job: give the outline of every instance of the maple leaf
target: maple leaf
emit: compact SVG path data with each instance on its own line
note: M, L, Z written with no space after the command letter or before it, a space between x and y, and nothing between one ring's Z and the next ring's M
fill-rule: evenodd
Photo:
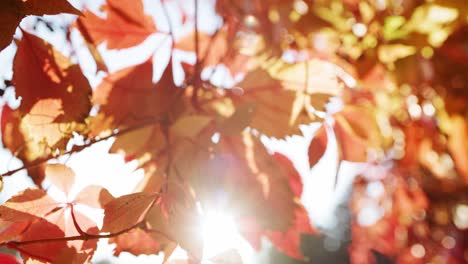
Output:
M100 186L94 185L88 185L79 192L76 196L73 201L78 204L83 204L89 206L93 208L102 208L109 202L115 198L110 194L108 190Z
M41 243L21 244L21 242L32 241L39 239L58 239L67 236L79 235L73 222L70 213L66 218L67 207L51 198L45 191L38 189L28 189L23 192L9 199L4 205L0 206L0 221L8 223L6 232L2 232L2 237L9 242L13 237L17 244L14 241L10 246L19 249L25 259L31 258L53 262L61 253L61 251L70 246L74 247L80 251L87 251L87 255L92 254L97 245L95 240L91 242L58 240L47 243ZM78 213L78 220L82 228L88 231L97 230L95 223Z
M90 186L80 192L71 203L58 202L51 198L45 191L38 189L28 189L12 198L0 207L0 220L6 224L6 230L0 234L5 239L14 239L12 246L21 251L25 259L29 258L60 262L71 256L86 262L90 259L97 246L97 240L68 240L59 238L79 236L84 233L95 235L98 230L94 221L79 212L74 210L71 204L81 203L96 207L94 199L100 198L104 201L113 199L106 190L95 186ZM61 164L48 164L45 169L47 179L68 196L74 182L75 174L71 169ZM48 232L48 236L42 239L53 239L48 243L27 243L42 238L41 232ZM83 199L82 197L91 194L96 196L91 199ZM98 189L101 197L97 195ZM95 191L89 193L85 191Z
M141 254L154 254L160 251L161 246L158 242L154 241L152 237L146 232L141 229L137 228L118 236L114 238L109 239L109 243L113 243L116 244L116 248L113 254L117 256L123 251L131 253L137 256Z
M117 128L123 128L151 121L160 120L162 115L168 111L175 102L178 91L173 82L173 76L171 66L167 67L160 80L154 85L152 81L153 68L151 60L144 63L129 67L110 75L98 86L93 95L93 102L100 106L100 113L103 114L105 119L110 119L112 129ZM97 134L102 131L98 130L92 134ZM121 111L121 109L128 109L131 111ZM99 124L103 120L97 120Z
M141 192L139 193L133 193L119 197L111 201L104 206L104 220L102 230L104 232L120 232L143 221L144 218L149 210L155 202L158 196L157 192L153 194Z
M381 135L378 133L379 129L374 117L372 114L370 109L355 106L353 107L349 107L335 115L335 123L334 128L337 140L339 142L342 153L342 159L354 162L364 162L368 160L367 149L369 148L381 146Z
M161 195L161 200L148 212L147 222L153 232L151 234L154 240L164 244L169 244L169 240L179 244L182 248L186 250L191 257L198 261L202 259L203 241L201 235L201 225L200 216L193 198L184 183L177 180L169 180L167 183L166 192Z
M107 13L107 17L103 19L89 11L85 11L84 16L79 18L78 27L86 41L95 45L105 42L109 49L120 49L129 48L137 45L143 42L147 37L156 32L156 27L151 16L144 14L143 3L141 0L107 0L104 9Z
M21 97L21 106L14 111L4 106L2 118L2 139L6 146L26 163L51 155L52 150L64 148L73 131L80 131L84 128L79 124L84 121L91 107L90 99L91 89L87 80L81 72L78 65L74 65L65 57L57 51L48 43L37 37L23 31L23 36L14 59L13 78L16 94ZM29 77L24 79L22 75L28 73ZM42 89L37 89L38 83Z
M258 68L250 72L243 81L236 85L243 89L239 96L233 95L231 98L237 107L249 102L256 105L255 110L250 126L265 135L280 138L290 134L299 133L298 125L310 122L315 116L313 110L314 108L319 109L323 108L323 100L318 98L326 95L325 103L329 97L341 94L343 87L338 80L337 74L333 64L318 60L312 60L301 64L289 65L281 61L277 61L273 63L269 70Z
M57 241L55 242L45 243L41 243L29 244L17 246L17 250L18 248L22 254L23 259L28 259L32 258L49 262L53 262L57 258L61 251L67 247L67 241ZM23 241L30 241L38 239L49 239L64 237L64 232L59 227L52 223L46 220L42 219L30 225L30 227L22 234L21 239Z
M63 13L67 13L79 15L81 14L79 10L75 9L67 0L31 0L27 1L15 0L5 0L0 3L0 51L9 45L12 40L13 36L18 25L25 16L32 15L40 16L45 15L53 15Z
M36 218L40 218L57 207L57 202L48 196L46 192L42 190L38 189L27 189L17 195L16 195L11 198L4 204L0 208L0 218L4 221L28 221L33 220Z
M296 125L297 120L293 115L293 108L296 97L295 91L288 91L283 88L280 81L273 79L269 73L262 69L258 69L249 73L242 82L236 85L243 89L241 94L237 96L233 95L231 98L237 107L250 103L255 105L255 111L251 120L250 126L255 129L266 135L281 138L289 134L298 132Z

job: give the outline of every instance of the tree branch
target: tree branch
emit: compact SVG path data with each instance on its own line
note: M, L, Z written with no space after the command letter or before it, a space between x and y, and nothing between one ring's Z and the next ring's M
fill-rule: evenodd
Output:
M113 137L123 135L146 126L155 124L161 122L162 120L161 118L157 118L135 126L123 129L104 137L90 140L89 142L82 145L77 145L73 146L71 150L64 153L58 156L62 156L67 155L74 153L79 152L86 148L91 146L99 142L104 141ZM21 167L7 172L0 175L2 177L11 176L22 170L36 167L50 160L57 158L57 156L50 156L35 160Z

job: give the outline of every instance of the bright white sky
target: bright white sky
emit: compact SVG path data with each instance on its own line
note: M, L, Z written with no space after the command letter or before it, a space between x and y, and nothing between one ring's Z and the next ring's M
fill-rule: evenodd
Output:
M296 136L283 141L265 139L269 148L283 153L290 157L303 177L304 189L302 200L315 225L328 230L337 230L336 223L335 208L341 203L348 193L350 184L359 170L355 164L343 163L335 190L335 178L337 166L336 143L332 140L324 157L311 172L307 159L307 147L314 132L318 127L318 123L304 128L305 138ZM125 164L122 157L107 153L114 140L109 140L97 144L77 154L72 155L65 163L75 171L77 181L71 193L75 193L85 186L91 184L103 185L116 197L130 192L142 177L142 171L133 172L136 164L130 163ZM163 34L154 34L136 48L114 51L108 51L103 44L99 48L110 71L114 72L127 66L144 62L152 55L156 68L154 76L156 81L169 60L170 52L170 38ZM207 221L211 231L204 234L208 247L204 250L208 256L233 247L238 248L245 262L254 263L254 251L237 233L228 216L213 211ZM72 43L78 52L76 57L92 86L96 87L104 77L103 73L95 74L96 67L77 32L72 32ZM136 256L123 252L119 258L111 257L113 247L102 241L93 261L112 258L112 263L159 263L163 256ZM202 0L200 6L200 31L211 33L222 24L221 17L216 16L213 6L214 0ZM33 186L24 171L4 179L4 189L0 195L0 203L21 190ZM41 24L34 33L50 42L66 56L71 52L65 43L64 34L51 33ZM11 44L7 49L0 53L0 80L12 78L12 59L17 48ZM146 11L155 17L158 29L163 32L169 32L168 24L164 17L159 1L144 0ZM177 11L179 6L175 3L167 5L176 37L180 37L191 30L193 25L180 25ZM13 157L8 151L0 149L0 173L20 167L21 162ZM80 7L85 3L88 8L98 13L101 0L70 0L76 7ZM181 60L194 62L194 54L186 54L176 51L173 55L175 71L179 66ZM13 89L8 89L0 106L7 102L12 106L19 105L14 99ZM46 17L50 21L72 21L75 17L68 15ZM23 20L20 26L32 33L33 16ZM224 77L216 76L214 81L229 86L233 84L233 79ZM193 1L181 1L182 7L193 13ZM60 195L51 187L51 195L60 199ZM342 234L329 232L331 236L339 238ZM180 250L176 257L184 256ZM215 223L221 223L228 226L219 226Z

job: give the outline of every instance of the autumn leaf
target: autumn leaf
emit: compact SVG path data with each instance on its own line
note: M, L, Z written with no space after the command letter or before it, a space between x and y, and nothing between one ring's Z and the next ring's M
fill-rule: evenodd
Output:
M4 221L18 222L21 221L29 221L35 218L41 218L49 212L58 206L57 202L48 196L46 192L40 189L26 189L26 190L16 195L11 198L4 204L0 208L0 219Z
M454 159L455 165L461 177L466 182L468 182L468 130L466 121L459 116L452 117L452 126L451 132L448 143L448 147Z
M301 251L301 239L302 235L309 234L317 234L318 232L312 228L307 211L305 209L301 204L297 204L294 213L294 220L292 226L287 230L282 232L278 231L267 231L266 234L275 247L284 253L291 257L296 259L303 260L304 257Z
M368 160L368 148L374 148L378 147L383 143L380 134L378 133L379 128L372 113L372 109L361 107L350 107L345 109L341 112L335 115L335 123L334 128L337 140L342 153L342 159L354 162L364 162Z
M152 18L144 13L142 0L133 1L131 0L107 0L104 8L108 16L104 19L88 11L84 12L84 17L79 18L79 28L86 41L95 45L105 42L109 49L120 49L129 48L137 45L141 43L152 34L156 32L156 27Z
M109 243L115 243L117 247L116 248L113 255L117 256L121 254L120 253L125 251L137 256L141 254L153 254L158 253L161 247L160 244L153 240L153 238L146 232L141 229L137 228L109 240Z
M328 139L327 130L325 125L322 125L315 133L308 148L309 164L312 167L321 159L325 152L327 148L328 144Z
M38 16L47 15L53 15L62 13L66 13L80 15L80 11L76 9L66 0L41 0L43 1L35 0L24 1L18 0L5 0L0 3L0 51L9 45L12 40L13 36L18 25L25 16L32 15Z
M38 243L22 245L18 246L18 248L22 254L23 258L27 260L31 258L49 262L53 262L59 255L67 246L67 241L55 241L48 243ZM64 237L64 232L56 225L44 219L39 220L39 221L32 224L21 237L21 241L29 241L39 239L48 239L59 238Z
M47 179L52 182L52 184L59 188L62 191L67 195L69 194L75 180L75 173L68 167L64 165L60 164L47 164L46 167L45 171Z
M104 206L104 220L102 230L104 232L119 232L124 230L141 222L142 222L148 211L155 202L155 201L159 194L142 193L135 193L122 196L111 201Z
M204 128L212 121L211 117L203 115L185 115L175 121L175 122L170 128L170 133L177 137L182 137L193 138L199 134L203 128Z
M176 180L170 180L167 184L166 192L161 195L161 199L158 204L151 209L148 214L147 222L153 231L151 234L154 240L166 244L170 241L177 243L192 257L198 261L202 259L203 242L200 231L201 229L200 215L193 199L184 184Z
M74 199L74 202L78 204L82 204L95 208L102 208L109 202L115 198L110 194L108 190L100 186L94 185L88 185L80 191Z
M296 124L297 119L292 116L293 107L297 94L293 91L288 91L283 88L280 81L273 79L271 75L266 71L262 69L257 69L246 76L244 80L236 85L243 90L239 95L234 95L231 97L236 107L251 103L256 105L254 114L249 125L253 128L266 135L280 138L293 133L297 132Z
M21 115L19 111L12 110L8 105L4 105L2 109L1 120L2 144L12 152L20 157L24 157L22 149L25 147L25 141L21 131L20 130Z
M5 253L0 253L0 262L6 264L18 264L20 263L13 255Z
M110 75L98 86L93 95L93 99L94 103L100 106L100 111L104 116L104 118L110 119L113 128L123 128L134 125L151 122L155 123L161 119L162 114L166 113L175 102L177 98L177 89L174 84L171 66L167 67L160 80L155 84L152 82L153 68L151 60L144 63L129 67ZM128 109L131 111L121 111L121 109ZM95 121L100 123L103 121L98 119ZM95 134L102 131L96 131Z
M20 157L24 157L25 161L30 162L36 159L49 156L54 148L64 149L67 141L73 131L77 132L83 129L80 125L88 114L91 107L90 99L91 89L87 80L81 72L78 65L74 65L65 57L57 51L48 43L37 37L23 31L23 38L20 42L14 61L13 82L15 86L16 95L21 97L21 104L16 114L11 114L12 118L22 117L19 122L14 119L11 124L5 125L2 129L8 128L11 133L7 133L3 139L12 151L16 148L14 152L20 151ZM28 74L29 78L23 78L22 74ZM37 84L41 85L42 89L37 89Z

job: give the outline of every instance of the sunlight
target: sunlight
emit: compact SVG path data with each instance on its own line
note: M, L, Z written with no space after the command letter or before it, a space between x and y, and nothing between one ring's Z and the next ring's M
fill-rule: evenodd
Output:
M240 234L232 217L228 213L220 211L209 211L204 214L202 228L204 244L203 254L205 261L219 254L231 249L237 250L241 257L244 263L252 263L254 250L250 245ZM204 263L210 263L209 261Z

